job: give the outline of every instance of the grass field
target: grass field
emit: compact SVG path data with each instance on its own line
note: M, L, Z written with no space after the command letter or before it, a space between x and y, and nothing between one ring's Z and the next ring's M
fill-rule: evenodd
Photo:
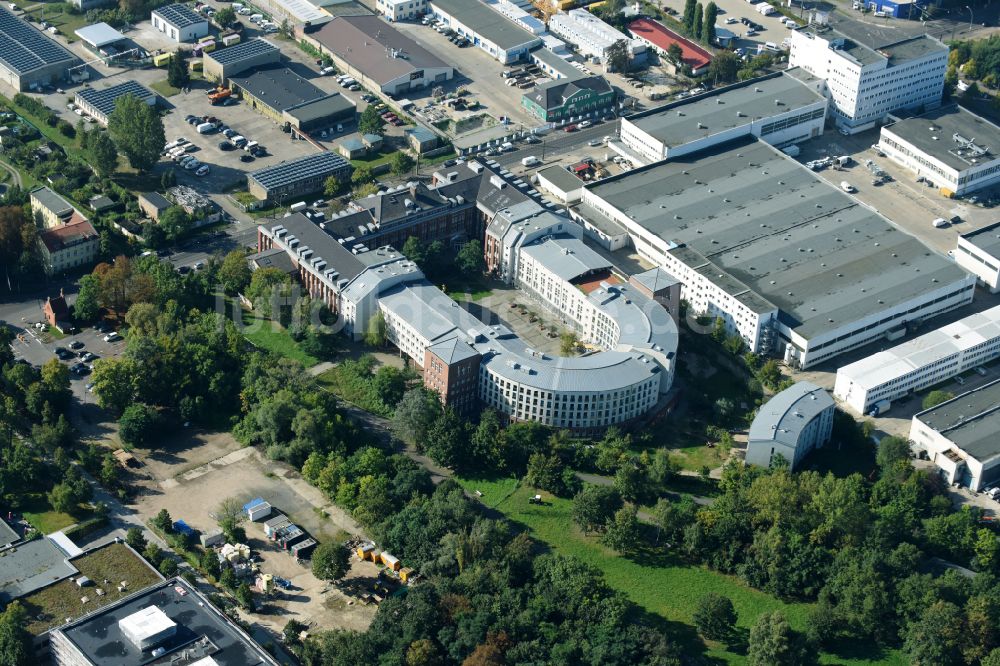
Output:
M151 88L165 98L174 96L180 93L181 89L171 86L167 79L164 79L150 84L150 88Z
M23 7L39 5L30 11L25 12L25 15L31 16L36 23L43 21L55 26L68 42L72 43L79 40L75 33L76 30L89 24L84 13L70 13L70 3L56 2L30 2L18 3Z
M31 496L22 506L22 514L26 520L43 534L49 534L60 530L90 517L92 513L88 512L77 517L61 512L56 511L52 508L44 494L37 494Z
M280 324L269 320L258 318L248 313L244 313L244 325L243 334L251 343L260 348L277 353L300 362L307 368L317 364L320 360L301 349L298 344Z
M30 620L27 628L34 636L52 627L64 624L68 618L76 619L157 582L161 579L146 563L123 544L115 543L81 556L70 563L93 582L93 586L81 588L68 579L59 582L25 597L20 600ZM124 581L128 587L122 592L118 592L118 585ZM86 604L80 603L83 596L89 597ZM99 587L104 595L98 596L96 592Z
M666 621L668 633L694 652L703 649L691 625L693 612L699 598L710 591L722 594L731 599L739 615L738 625L746 635L754 620L763 612L781 610L797 630L806 629L810 604L786 603L767 594L753 589L738 579L687 563L671 556L650 552L634 558L623 557L601 545L596 537L584 535L572 522L570 501L543 493L543 505L528 504L536 490L519 486L515 479L486 480L456 478L458 482L469 492L482 491L482 503L500 511L513 521L530 529L533 536L554 551L575 557L600 569L612 587L621 591L642 609ZM894 652L862 658L823 655L822 663L849 666L868 664L902 665L906 663L900 654ZM704 653L716 663L746 664L745 656L728 651L719 646L710 646Z

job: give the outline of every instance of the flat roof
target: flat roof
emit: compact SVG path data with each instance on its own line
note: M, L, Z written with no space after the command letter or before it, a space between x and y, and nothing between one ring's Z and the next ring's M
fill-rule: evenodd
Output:
M588 273L610 268L611 263L589 247L580 239L569 237L547 237L524 246L520 251L531 257L561 279L568 282Z
M837 374L850 378L853 383L863 389L870 390L935 362L958 354L974 346L993 339L1000 338L1000 305L939 328L899 345L872 355L838 369Z
M802 431L811 421L825 410L834 407L834 400L825 390L809 382L800 381L778 393L760 407L749 430L748 437L749 441L775 441L794 448Z
M263 38L255 38L227 47L207 53L204 57L212 60L221 65L230 65L250 58L254 58L265 53L274 53L280 55L280 50L269 41Z
M10 544L20 539L19 534L8 525L6 521L0 519L0 546Z
M331 19L331 15L319 8L318 3L314 3L309 0L272 0L300 23L304 23L308 22L314 26Z
M731 293L743 293L755 307L771 303L781 310L782 322L807 339L968 278L966 273L846 194L764 142L746 138L637 169L587 186L590 191L674 248L670 252Z
M987 384L962 394L948 401L917 414L916 418L929 427L945 436L959 448L978 461L985 461L1000 455L1000 380L995 380Z
M54 214L61 217L71 214L75 209L66 199L50 188L46 186L42 186L30 191L31 197L36 199L39 204Z
M883 133L894 135L955 170L962 171L1000 159L997 151L1000 146L1000 128L989 121L957 105L949 105L928 112L916 117L903 119L882 128Z
M287 161L249 173L248 178L253 179L267 190L292 184L301 180L327 174L350 167L350 163L343 157L328 151L319 153Z
M285 108L283 109L303 124L326 117L338 114L349 110L354 111L356 107L355 103L339 93L335 92L330 94L324 92L325 96Z
M16 546L0 552L0 601L5 603L25 596L34 591L74 575L78 570L67 560L67 555L50 539L43 537Z
M101 22L78 29L74 32L80 39L94 47L97 48L124 40L125 36L107 23Z
M424 69L447 69L453 67L443 61L412 39L397 30L379 16L340 16L333 19L311 36L338 57L360 70L364 75L382 85ZM405 57L392 57L394 52Z
M540 179L543 178L548 181L555 187L564 192L582 189L585 183L579 178L566 169L561 165L552 165L539 170L537 174Z
M528 44L542 43L539 38L482 2L475 0L431 0L432 7L440 8L442 12L451 16L474 31L484 39L495 44L499 49L508 50Z
M76 92L77 97L95 108L105 116L109 116L113 113L118 99L128 95L132 95L144 101L157 97L155 93L136 81L129 80L107 88L84 88Z
M897 66L933 53L946 52L949 48L938 40L926 34L922 22L897 20L890 23L881 24L871 21L859 21L842 12L828 12L825 26L815 23L796 29L804 34L816 36L830 42L841 40L843 45L837 50L845 53L864 65L886 60L889 67Z
M182 578L173 578L55 630L60 633L94 664L113 663L117 666L142 666L150 662L150 652L141 650L123 633L119 622L154 607L177 625L175 634L166 637L155 645L166 650L160 658L168 664L171 656L187 653L187 659L196 661L210 657L217 666L277 666L277 662L241 628L216 609L204 595Z
M286 67L278 66L268 66L255 69L249 73L230 77L230 81L270 107L280 112L297 105L318 100L329 94Z
M365 270L366 264L323 229L300 213L296 213L288 217L283 218L270 225L261 225L272 231L276 227L281 226L298 239L301 247L308 246L313 252L313 257L319 257L325 261L327 270L336 270L339 274L338 279L351 280Z
M992 257L1000 257L1000 221L981 229L961 235L961 238L974 245Z
M548 48L540 48L531 52L530 56L536 60L552 68L566 78L573 78L586 75L575 67L574 67L569 58L560 56Z
M820 80L797 67L717 89L692 97L676 101L626 117L628 122L670 147L690 143L704 137L719 134L734 128L748 125L752 122L819 103L825 104L826 98L809 85L819 84Z
M152 12L160 17L166 22L179 29L185 28L202 23L207 23L208 19L195 12L186 5L180 3L176 3L152 10Z
M50 38L37 28L3 6L0 10L0 62L8 69L20 76L26 75L38 69L54 64L65 63L67 68L79 62L78 58L61 44Z

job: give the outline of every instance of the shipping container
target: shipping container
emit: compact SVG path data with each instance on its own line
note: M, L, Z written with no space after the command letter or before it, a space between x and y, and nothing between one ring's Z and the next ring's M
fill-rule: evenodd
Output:
M262 498L259 497L252 500L243 506L243 509L246 513L250 521L253 522L260 520L270 515L272 511L272 506Z
M397 558L386 552L382 552L380 559L385 566L393 571L398 571L401 567L401 563Z
M154 66L158 67L162 67L166 66L169 62L173 54L168 53L164 53L153 57L153 62Z
M222 38L223 45L227 47L240 43L241 39L241 35L233 33Z
M272 518L264 523L264 531L266 536L273 539L276 532L286 526L291 524L289 519L285 516L279 515L273 518Z
M304 559L309 556L314 548L316 547L317 543L313 538L308 538L295 544L289 550L290 554L299 559Z

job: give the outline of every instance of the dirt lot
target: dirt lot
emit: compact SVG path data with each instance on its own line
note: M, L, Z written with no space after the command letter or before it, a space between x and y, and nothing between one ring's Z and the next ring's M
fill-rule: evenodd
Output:
M349 515L330 503L322 493L303 480L296 471L285 465L262 459L256 449L244 448L227 433L191 434L155 451L137 451L136 455L144 464L143 494L135 507L145 522L162 509L167 509L175 520L182 519L199 531L209 531L217 526L210 514L224 498L235 497L244 502L258 496L263 497L319 541L361 534L361 529ZM374 615L375 607L355 603L339 588L320 581L313 576L307 563L300 564L265 538L261 524L246 523L249 545L264 559L260 570L291 580L293 588L287 592L278 592L253 619L268 628L280 632L291 617L325 628L365 629ZM365 578L375 576L374 566L356 563L348 577L346 587L366 587Z

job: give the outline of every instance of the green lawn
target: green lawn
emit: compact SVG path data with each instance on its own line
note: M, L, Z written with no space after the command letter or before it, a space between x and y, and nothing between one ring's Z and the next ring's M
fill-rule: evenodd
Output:
M303 351L298 344L281 325L270 320L259 318L245 312L243 335L255 346L298 361L306 367L310 367L319 363L319 359Z
M25 519L33 526L43 534L49 534L60 530L90 517L90 511L82 513L77 517L61 512L56 511L52 508L44 494L36 494L30 496L27 502L23 503L21 509Z
M666 620L673 638L695 651L701 649L700 642L690 625L697 600L709 591L723 594L731 599L739 615L738 626L747 632L755 619L763 612L781 610L797 630L806 629L810 604L783 602L765 593L752 589L737 578L718 573L651 550L634 558L623 557L601 545L595 537L584 535L571 521L571 501L543 493L543 505L528 504L528 499L537 492L533 488L519 487L514 479L495 480L457 479L469 492L482 491L481 502L502 512L511 520L529 528L533 536L556 552L575 557L600 569L611 586L621 591L642 609ZM844 665L881 664L902 666L905 662L900 654L894 652L870 658L854 659L824 654L823 663ZM705 653L711 658L729 664L745 664L745 656L730 652L719 646L709 646Z
M364 158L351 160L351 164L356 168L360 166L366 166L372 168L388 163L392 157L397 151L385 152L381 151L373 156Z
M73 582L67 579L38 591L20 600L30 619L27 629L34 635L66 622L68 618L78 618L157 582L161 579L146 563L123 544L114 543L76 558L71 563L94 583L92 587L80 588ZM126 589L119 592L118 587L123 581L127 584ZM83 596L89 597L86 604L80 603ZM96 589L101 589L104 594L97 596ZM106 578L110 584L102 583Z
M79 39L75 33L76 29L89 25L85 13L70 13L70 3L58 2L35 2L27 0L18 4L22 7L38 7L24 13L30 15L36 23L44 20L50 24L56 26L61 34L71 43Z
M167 79L164 79L150 84L150 88L151 88L165 98L180 94L181 89L171 86Z

